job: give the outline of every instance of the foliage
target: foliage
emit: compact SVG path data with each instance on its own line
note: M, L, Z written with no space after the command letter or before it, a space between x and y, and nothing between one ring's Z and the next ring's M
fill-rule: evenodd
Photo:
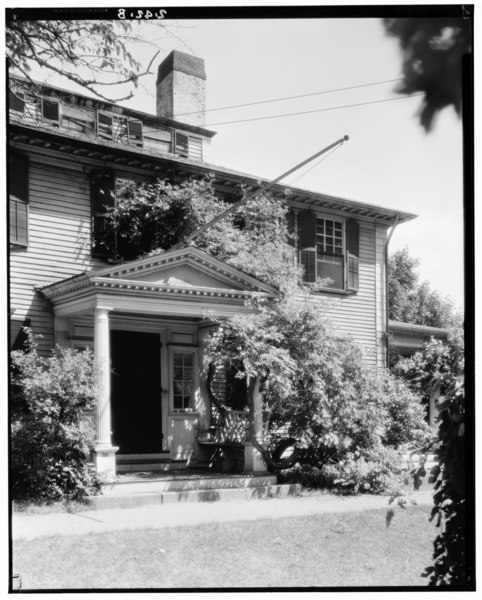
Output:
M213 360L224 365L227 370L240 359L244 367L237 376L251 380L259 375L264 401L264 422L268 433L283 430L285 434L298 439L303 451L302 464L321 471L321 480L342 485L342 481L348 482L358 467L365 463L370 464L368 479L376 478L373 462L382 464L383 444L394 448L402 444L423 444L430 435L430 430L424 421L424 411L417 396L410 391L405 383L387 372L378 373L366 367L360 350L353 342L338 337L318 306L308 301L301 302L293 295L287 294L282 298L259 306L257 313L233 317L222 323L212 333L206 356L209 363ZM350 489L360 489L365 480L345 484ZM340 473L334 476L333 465L339 465ZM342 472L345 467L351 475L344 476ZM378 489L373 480L370 489Z
M14 500L77 500L99 490L99 482L93 466L87 461L92 437L91 427L83 416L84 411L93 408L95 396L93 381L93 356L90 350L78 351L58 347L47 359L39 356L35 339L30 333L29 351L12 351L12 414L11 437L11 489Z
M452 379L462 376L464 372L464 348L463 331L459 328L454 328L448 332L447 340L431 339L421 350L410 357L400 359L393 367L393 372L407 381L412 389L428 401L431 391L435 386L442 387L441 392L445 393L443 388Z
M441 379L446 383L445 395L438 400L439 418L439 440L436 451L440 466L435 470L435 484L434 505L431 515L441 530L434 543L434 564L426 569L425 575L430 577L430 584L440 586L448 585L465 587L473 584L472 574L468 568L466 496L466 469L465 458L467 450L465 435L465 390L463 378L446 375Z
M136 60L128 48L128 42L132 40L132 24L126 20L113 21L103 20L74 20L24 21L17 19L8 19L6 25L6 44L8 65L15 72L20 73L29 79L34 64L54 73L62 76L92 92L97 96L109 101L117 101L132 98L133 92L122 98L112 98L104 96L106 87L127 84L137 87L140 78L149 73L152 63L158 52L153 56L147 67L143 70L140 62Z
M416 271L419 261L409 256L407 247L394 253L389 258L388 267L389 279L388 283L389 289L389 318L396 321L442 328L452 327L461 324L461 316L456 313L452 299L444 298L437 290L431 290L428 282L419 283L419 278Z
M470 19L458 18L392 18L384 19L384 24L388 34L397 38L403 53L403 82L396 88L399 93L407 94L422 91L425 95L420 112L420 122L427 132L433 127L436 114L446 106L453 106L457 114L461 115L462 103L462 57L471 52L471 42Z
M212 178L208 177L198 180L189 180L179 185L174 185L164 180L140 184L131 180L120 180L116 189L117 203L108 211L108 217L116 231L116 249L118 258L130 260L146 254L167 250L227 208L228 204L217 198L213 186ZM215 224L195 240L196 245L210 254L253 276L279 287L296 277L297 270L292 259L292 251L287 242L286 205L266 195L261 198L249 200L236 211Z
M436 452L437 464L431 474L431 479L435 484L434 506L431 518L435 519L441 530L434 543L434 564L426 569L426 576L430 576L430 584L435 585L443 585L466 586L470 584L470 576L467 566L466 535L467 535L465 467L465 456L468 450L465 437L464 347L461 329L451 331L446 341L433 340L411 358L400 360L395 367L395 372L404 377L414 390L418 390L426 401L434 388L438 388L441 394L436 403L439 427L437 442L426 449ZM414 478L418 479L426 473L424 461L414 473Z
M330 488L346 494L366 493L373 494L382 494L397 488L400 484L400 477L403 472L403 466L399 452L392 448L381 445L368 451L349 451L339 460L331 460L320 466L301 464L297 465L288 473L283 474L283 479L298 483L308 488Z

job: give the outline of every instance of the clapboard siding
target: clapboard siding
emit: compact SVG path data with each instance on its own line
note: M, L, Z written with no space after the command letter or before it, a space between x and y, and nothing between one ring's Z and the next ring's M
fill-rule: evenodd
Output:
M376 232L375 224L367 222L360 222L360 233L359 250L360 254L359 271L359 289L357 293L347 296L340 296L335 298L331 295L319 293L319 296L326 300L324 307L324 313L333 323L337 332L350 337L362 347L367 363L373 366L377 365L379 340L377 338L377 255Z
M16 319L30 318L34 332L43 336L39 341L39 351L47 352L53 345L53 313L50 305L35 288L60 280L91 269L99 261L92 262L90 245L91 235L91 225L90 182L88 176L77 169L52 165L31 160L30 165L29 190L29 248L12 250L10 257L10 281L11 307Z

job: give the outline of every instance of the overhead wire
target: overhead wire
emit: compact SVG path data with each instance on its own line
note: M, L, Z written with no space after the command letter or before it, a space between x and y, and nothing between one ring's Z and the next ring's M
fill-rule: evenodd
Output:
M342 105L331 107L298 112L275 115L271 115L263 117L258 117L222 122L208 124L204 127L211 127L215 126L240 123L252 121L256 121L279 118L327 111L343 109L387 102L411 98L425 95L422 93L418 93L399 97L370 101L346 105Z
M285 183L291 186L295 183L301 178L305 176L314 169L318 166L332 154L341 147L341 145L334 148L322 157L312 165L304 171L302 172L293 179Z
M262 104L277 102L308 97L312 96L356 89L387 83L391 83L402 80L402 78L393 79L368 83L321 91L286 97L277 98L257 101L209 109L202 111L196 111L180 113L177 113L173 118L195 114L202 112L206 113L210 112L257 105Z

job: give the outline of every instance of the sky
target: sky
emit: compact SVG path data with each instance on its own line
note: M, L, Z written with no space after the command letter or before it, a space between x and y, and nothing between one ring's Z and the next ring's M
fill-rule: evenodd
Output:
M218 132L212 141L211 163L272 179L346 134L351 139L319 163L315 162L287 179L284 183L327 194L402 210L420 215L415 220L397 227L390 242L391 252L407 246L411 256L420 260L420 280L428 280L433 288L452 298L458 306L463 307L463 229L462 124L452 108L445 109L440 115L432 132L426 135L417 118L421 97L402 99L394 92L395 82L401 75L401 54L396 39L387 37L380 19L269 19L180 21L173 31L180 39L163 39L158 42L161 49L160 60L173 48L192 53L205 60L207 80L207 103L206 126ZM155 113L155 79L154 75L143 79L143 88L129 105ZM382 84L288 100L225 110L211 109L387 81ZM386 99L391 101L355 107L221 125L225 122L312 111Z
M158 65L173 48L204 58L207 78L206 127L218 132L212 141L211 163L267 178L274 178L346 134L350 141L282 182L326 194L414 213L420 217L396 228L390 243L391 252L407 246L411 256L420 260L420 281L428 280L432 288L452 298L459 307L463 307L463 229L462 124L451 107L440 113L433 132L426 134L418 121L417 112L422 97L402 98L393 90L401 74L401 52L395 39L387 37L380 19L250 19L175 21L164 20L168 33L151 22L140 22L137 30L140 36L151 41L151 45L133 48L137 57L147 64L157 48L160 52L152 67L153 75L145 76L133 99L123 104L142 111L155 113L155 82ZM222 107L306 95L311 96L222 110L213 110ZM376 103L352 107L345 106L366 102ZM266 118L286 114L291 116Z

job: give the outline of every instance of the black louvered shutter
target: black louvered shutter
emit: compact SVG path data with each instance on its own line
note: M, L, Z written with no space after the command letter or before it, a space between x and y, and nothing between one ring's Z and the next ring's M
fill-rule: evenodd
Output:
M288 244L293 247L296 247L295 230L295 213L291 208L287 213L286 218L286 222L288 234Z
M10 152L9 157L9 237L10 243L23 246L27 246L28 242L28 211L29 189L29 170L28 159L26 156Z
M9 109L19 112L24 113L25 104L24 100L24 96L23 92L9 90Z
M112 139L113 135L113 116L98 111L97 116L97 134L101 137L108 139Z
M10 350L24 350L26 349L25 345L28 340L28 335L24 328L31 327L31 320L27 318L28 319L23 320L15 319L10 319Z
M346 224L346 237L347 259L347 286L349 290L357 291L359 288L359 225L357 221L352 220L348 220Z
M96 174L92 177L91 184L92 216L92 231L93 255L101 257L110 257L115 256L116 248L115 230L111 221L106 216L106 211L115 205L115 178L112 172Z
M42 98L42 119L47 122L55 124L59 124L60 114L59 103L57 99Z
M134 144L138 146L143 146L143 136L142 121L136 120L128 120L127 124L128 132L128 139L130 144Z
M308 282L316 282L316 216L313 212L307 211L303 211L298 213L298 232L300 255L300 262L304 270L303 277L303 281Z

